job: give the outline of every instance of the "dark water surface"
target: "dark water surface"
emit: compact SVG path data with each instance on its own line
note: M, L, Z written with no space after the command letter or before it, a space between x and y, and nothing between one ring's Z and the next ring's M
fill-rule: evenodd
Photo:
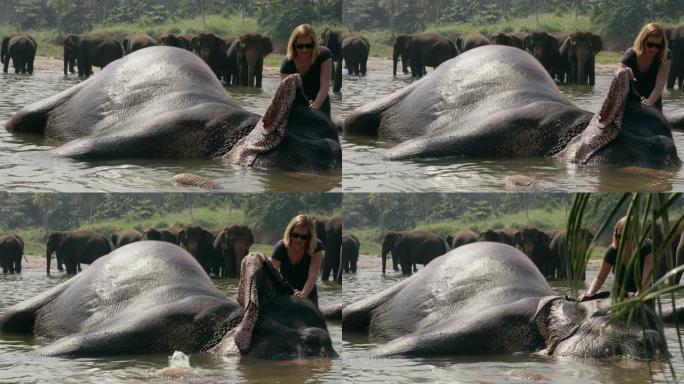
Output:
M557 358L523 354L445 357L435 358L370 357L368 352L381 342L369 336L344 332L343 341L344 357L354 369L348 370L350 378L356 382L431 383L526 383L532 382L585 384L592 383L655 383L674 382L666 363L643 363L635 361L616 361L585 359ZM346 275L343 284L343 302L349 303L368 297L396 284L405 278L400 273L392 271L386 275L381 274L379 257L375 267L360 269L357 274ZM684 361L678 346L676 329L669 327L665 333L673 355L672 360L677 377L677 382L684 380ZM570 293L567 285L562 282L552 282L552 288L559 294ZM597 271L587 271L587 283L592 280ZM612 283L612 274L604 284L604 288Z
M343 138L343 154L344 158L343 177L344 190L352 192L497 192L509 190L524 190L506 183L505 177L520 174L531 176L541 181L535 190L564 191L684 191L684 168L673 171L657 171L633 169L621 169L617 167L588 167L580 169L551 159L537 158L491 159L456 158L398 161L388 161L381 158L383 149L395 146L377 139L356 135L350 135ZM345 78L341 94L333 98L344 117L359 106L387 95L405 86L412 81L407 76L393 77L390 71L384 72L369 72L367 77ZM598 110L607 92L611 76L597 75L596 87L560 85L560 92L581 108L594 112ZM664 90L664 108L666 112L684 109L684 92ZM684 159L684 132L673 132L680 157Z
M110 358L61 358L40 356L34 351L45 343L33 337L3 335L0 339L0 383L94 383L173 382L162 376L158 371L169 367L169 356L165 354L153 355L121 356ZM315 360L300 362L276 362L250 358L241 359L221 357L205 353L195 353L189 357L190 367L182 370L186 378L185 382L196 383L224 383L228 382L275 383L337 382L343 381L343 358L332 360ZM23 271L21 275L0 275L0 314L10 306L43 292L69 278L61 273L48 278L42 268ZM319 283L319 302L323 304L338 301L341 295L340 286L332 283L324 284ZM214 284L229 297L235 298L237 294L237 279L214 279ZM341 323L327 322L335 350L341 355Z
M32 76L0 73L0 165L0 190L20 192L149 192L178 191L183 189L174 187L170 179L178 173L189 172L212 179L228 192L296 192L341 191L341 171L317 174L271 170L261 170L229 164L216 160L199 159L195 160L151 159L130 159L84 162L57 157L47 152L58 144L47 142L44 138L33 135L11 135L4 128L4 122L26 105L43 99L65 90L78 82L77 76L71 75L67 78L55 70L36 70ZM275 90L277 78L265 78L262 90L243 88L227 88L231 97L244 108L252 112L263 114Z

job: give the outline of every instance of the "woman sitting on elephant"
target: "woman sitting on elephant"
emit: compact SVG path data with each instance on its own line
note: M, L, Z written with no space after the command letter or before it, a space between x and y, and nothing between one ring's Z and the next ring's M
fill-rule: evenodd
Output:
M276 243L271 256L271 261L275 268L279 270L283 277L294 289L294 296L301 299L307 298L318 306L316 284L316 280L321 267L324 245L316 236L314 220L309 215L301 214L292 219L285 230L283 239Z
M638 260L630 261L635 245L635 241L629 238L623 246L622 261L622 265L616 267L621 239L625 232L626 217L624 217L616 223L613 234L613 238L611 246L605 252L601 266L597 274L592 281L588 290L579 297L579 301L584 301L594 295L602 286L611 268L613 268L614 278L618 285L617 291L620 295L630 298L637 296L642 289L648 286L648 283L653 266L654 256L652 250L653 247L651 239L645 239L639 251ZM642 279L637 279L638 275ZM640 269L642 273L638 273Z
M662 27L655 23L648 23L640 32L635 39L633 46L626 50L619 64L620 68L630 67L634 75L636 90L641 98L641 103L648 106L653 106L662 112L662 98L661 96L667 80L671 65L670 52L667 48L668 44L666 35Z
M332 52L326 47L319 45L316 39L316 35L312 27L307 24L303 24L294 29L288 43L287 55L280 68L280 80L291 74L299 73L302 78L304 94L311 109L318 110L331 117L330 102L328 91L330 86L332 73Z

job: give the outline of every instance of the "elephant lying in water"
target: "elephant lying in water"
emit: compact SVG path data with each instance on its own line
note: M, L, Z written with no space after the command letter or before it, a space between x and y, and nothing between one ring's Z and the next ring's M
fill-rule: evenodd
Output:
M580 138L592 119L593 114L578 108L562 96L554 82L538 61L524 51L512 47L493 45L476 48L440 65L432 74L391 95L365 105L352 112L343 123L344 133L375 135L385 141L398 143L386 152L387 157L394 160L422 157L464 156L480 157L555 156L575 138ZM594 139L604 145L593 153L588 161L659 168L681 165L672 137L670 126L654 109L644 107L634 102L628 102L624 111L624 124L616 137L604 144L601 136Z
M242 272L237 302L225 297L214 286L198 262L178 246L158 241L143 241L126 245L99 259L84 272L44 293L8 309L0 318L0 333L32 333L52 342L39 351L47 355L90 356L207 351L223 355L247 355L270 359L288 359L306 357L336 357L323 316L315 305L307 300L293 299L291 288L262 254L249 254L242 265Z
M420 272L383 292L343 308L343 332L365 332L390 342L377 348L375 352L380 355L414 355L419 356L483 354L519 352L536 352L553 356L606 357L610 355L620 355L628 357L657 357L662 340L657 332L649 330L642 333L641 328L619 322L611 323L611 318L606 312L609 301L593 301L578 303L556 296L544 278L527 256L511 246L497 243L479 242L462 246L434 260Z
M229 99L217 78L202 60L190 52L172 47L159 46L137 51L107 66L101 73L59 94L28 106L17 113L6 125L7 131L37 133L64 144L56 150L57 154L78 159L133 158L168 158L225 157L237 163L265 168L277 167L286 169L314 171L339 168L341 164L341 150L336 130L333 124L326 116L305 106L293 103L293 97L287 98L289 104L281 103L282 95L289 96L294 92L289 88L276 94L267 120L245 110ZM278 140L261 147L261 151L248 158L226 156L239 140L264 132L278 134Z

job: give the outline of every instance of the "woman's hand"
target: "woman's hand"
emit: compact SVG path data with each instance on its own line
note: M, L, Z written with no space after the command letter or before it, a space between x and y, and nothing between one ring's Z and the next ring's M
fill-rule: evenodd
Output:
M322 106L319 104L314 100L312 101L310 101L309 105L311 109L316 110L320 110L318 109Z
M641 103L642 105L652 107L653 105L654 104L650 101L651 100L644 97L641 97Z
M581 294L577 300L579 302L585 301L587 298L591 296L588 291L582 294Z
M303 292L299 290L294 290L293 296L299 299L303 299L306 298L303 294Z

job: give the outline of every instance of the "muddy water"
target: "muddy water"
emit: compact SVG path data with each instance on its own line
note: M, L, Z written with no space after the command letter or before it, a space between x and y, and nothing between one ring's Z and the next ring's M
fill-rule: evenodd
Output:
M478 192L487 191L522 190L505 182L506 176L521 174L534 177L540 181L539 189L553 191L655 191L684 190L684 168L671 172L658 172L612 167L589 167L578 169L563 162L540 158L495 159L479 158L455 158L403 161L387 161L381 158L383 149L395 145L372 138L356 135L347 135L343 140L343 154L344 158L343 179L344 190L356 192L450 192L467 191ZM408 76L393 77L389 67L383 70L370 72L366 77L347 77L341 94L334 99L343 116L368 101L378 99L403 87L412 81ZM607 91L611 77L606 73L597 76L595 87L560 85L560 91L579 107L593 112L597 111ZM664 91L664 108L666 112L684 108L684 94L681 90L669 91ZM684 132L673 132L680 157L684 158Z
M58 93L79 82L73 74L66 78L61 72L61 63L49 62L43 68L37 69L32 76L0 73L0 165L0 190L20 192L147 192L178 191L183 189L174 187L170 179L178 173L189 172L215 180L224 190L234 192L341 191L341 171L315 174L274 170L260 170L228 164L214 160L129 159L83 162L54 156L48 151L58 144L33 135L12 135L5 131L4 124L13 114L25 106ZM264 90L237 88L228 89L230 96L246 109L256 113L263 114L275 90L277 79L274 75L264 79Z
M348 370L352 379L357 382L383 382L406 383L434 382L491 383L519 383L534 382L582 384L593 383L641 383L652 382L657 383L674 382L666 364L656 363L649 364L632 361L615 361L545 357L526 354L509 354L501 355L428 358L384 358L370 357L368 352L381 342L369 336L345 332L343 336L343 349L345 358L353 368ZM367 266L356 273L345 276L343 296L344 303L350 303L379 292L398 283L405 278L399 273L393 271L383 276L381 272L380 258L367 256L361 266ZM684 360L677 346L677 337L675 327L669 327L665 331L671 350L674 369L678 374L677 383L684 379ZM561 282L553 282L551 287L559 294L569 293L569 289ZM587 282L592 280L597 270L590 270L587 274ZM611 276L605 284L612 284Z
M88 383L171 382L158 371L169 367L168 354L119 356L112 358L85 358L71 359L40 356L34 351L45 343L32 337L3 335L0 339L0 383ZM274 362L248 358L244 359L224 358L204 353L197 353L190 356L190 368L182 370L186 382L207 383L245 382L260 383L340 382L343 376L344 359L297 362ZM34 296L68 279L66 275L60 274L46 277L43 263L35 263L42 265L33 269L25 269L21 275L0 275L0 314L10 306ZM342 293L338 284L319 284L319 300L321 304L336 302ZM214 284L229 297L235 297L237 293L237 279L214 279ZM327 322L334 347L341 354L341 323Z

